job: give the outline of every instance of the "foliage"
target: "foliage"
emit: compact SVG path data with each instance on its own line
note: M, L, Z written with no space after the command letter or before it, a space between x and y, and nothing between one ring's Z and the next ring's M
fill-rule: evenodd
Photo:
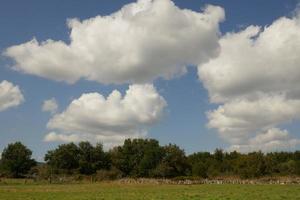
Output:
M123 146L120 146L113 149L110 152L111 157L113 166L122 171L125 176L142 177L147 177L151 176L153 169L155 169L157 165L160 161L162 157L163 153L162 149L159 145L158 141L153 139L126 139Z
M154 174L158 177L167 177L167 178L179 176L184 176L188 174L189 170L189 164L185 155L185 152L175 145L169 144L163 148L163 156L159 164L155 170Z
M269 153L253 152L242 154L235 151L231 152L227 152L217 148L214 153L206 152L199 152L186 156L185 152L176 145L172 144L161 146L157 140L151 139L126 139L123 144L105 152L102 145L98 144L94 146L88 142L81 142L78 144L71 143L59 145L56 149L47 152L45 159L46 163L39 163L39 165L34 167L35 161L31 159L31 151L19 142L9 145L3 151L2 158L0 162L1 171L0 176L10 176L19 177L30 173L32 177L37 176L41 179L48 179L60 174L69 175L91 175L99 180L114 179L124 177L155 177L159 178L190 177L212 178L222 176L248 178L256 178L266 176L300 176L300 151L290 152L273 152Z
M25 146L20 142L14 142L16 143L9 144L3 151L1 157L0 167L3 172L9 176L16 177L20 177L25 175L31 168L32 167L36 165L36 161L31 158L32 152L32 151Z
M60 145L57 149L49 151L45 156L45 160L50 167L53 173L67 173L69 174L78 171L83 174L92 174L101 169L108 169L110 165L110 160L108 154L103 151L103 147L101 144L97 144L94 148L89 142L81 142L77 145L73 143Z

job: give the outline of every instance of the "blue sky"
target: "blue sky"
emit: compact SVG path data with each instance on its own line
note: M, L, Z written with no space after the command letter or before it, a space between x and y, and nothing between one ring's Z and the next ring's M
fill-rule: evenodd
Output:
M26 100L19 105L0 112L0 149L4 148L9 142L22 141L34 151L34 157L40 160L46 151L61 143L57 141L45 143L44 138L49 131L46 124L53 116L47 112L43 112L41 108L45 100L55 98L59 107L57 113L63 112L72 101L80 97L84 93L97 92L107 97L114 89L118 89L123 95L128 88L128 83L116 84L109 84L81 79L73 84L53 80L12 70L13 60L3 55L0 60L0 82L4 79L18 86ZM196 67L190 66L184 75L167 80L163 78L155 78L153 83L157 91L165 100L167 104L159 120L147 128L148 136L159 140L161 144L175 143L190 153L197 151L211 151L218 147L225 148L231 145L217 133L217 129L211 129L207 128L208 119L206 115L207 111L215 109L224 102L214 103L210 101L208 93L198 76ZM44 1L32 0L27 1L3 0L0 6L0 51L4 52L8 47L21 44L29 41L34 37L39 41L44 41L48 39L65 41L68 45L70 41L69 35L70 31L66 25L66 20L70 18L76 18L83 20L99 15L104 16L117 11L123 6L133 1L79 1L63 0ZM226 14L226 19L219 24L222 35L228 32L237 32L251 25L268 26L281 17L286 16L291 18L297 6L298 0L284 0L263 1L259 0L243 1L236 0L226 1L210 1L189 0L185 1L173 1L181 9L185 8L199 12L207 4L217 5L223 8ZM276 124L276 128L287 129L292 137L298 138L299 126L292 116L291 122ZM192 51L188 48L183 51Z

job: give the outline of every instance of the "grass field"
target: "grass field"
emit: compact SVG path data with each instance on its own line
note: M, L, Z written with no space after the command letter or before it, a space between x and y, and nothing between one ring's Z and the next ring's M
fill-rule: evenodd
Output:
M161 185L139 184L121 184L114 182L116 183L73 184L54 184L50 185L46 184L13 184L13 183L0 185L0 200L105 200L160 200L164 199L171 200L222 199L247 199L251 200L258 199L271 199L269 200L283 199L287 200L292 199L300 199L300 185Z

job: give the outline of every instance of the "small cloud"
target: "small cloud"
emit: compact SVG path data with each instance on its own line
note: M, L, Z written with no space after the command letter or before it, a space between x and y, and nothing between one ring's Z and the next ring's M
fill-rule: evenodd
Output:
M54 114L56 113L58 109L58 105L56 99L54 98L50 98L52 99L45 100L43 103L42 107L42 111L47 112L51 112L49 113Z
M78 142L82 140L85 140L79 136L75 134L71 135L58 134L55 132L51 132L49 133L44 137L44 141L47 142Z
M12 83L5 80L3 80L0 84L0 112L12 107L15 107L19 105L23 102L24 102L24 97L21 92L19 88L19 86L15 85Z

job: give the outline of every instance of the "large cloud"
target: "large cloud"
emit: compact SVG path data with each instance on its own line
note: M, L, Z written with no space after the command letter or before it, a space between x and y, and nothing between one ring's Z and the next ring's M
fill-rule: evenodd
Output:
M300 45L300 17L290 18L283 17L277 20L270 26L263 28L255 26L250 26L244 30L236 33L227 33L220 41L221 49L220 54L217 58L211 60L205 64L199 66L199 76L208 90L212 101L220 103L243 96L254 97L260 92L267 93L285 93L291 97L300 98Z
M18 106L19 105L24 101L24 98L18 86L12 83L5 80L0 83L0 111L3 111L9 108Z
M54 115L50 120L47 125L53 132L49 133L45 138L46 141L77 141L82 140L99 141L103 142L105 146L109 146L121 143L125 138L132 137L144 137L147 133L147 127L157 122L160 118L166 105L166 101L157 92L153 85L145 84L147 85L131 85L123 97L119 91L115 90L106 98L98 93L91 93L83 94L80 98L73 100L66 110L59 114Z
M97 81L103 83L143 83L159 77L170 78L175 75L184 73L187 65L196 65L207 61L218 54L219 24L224 18L224 12L222 8L214 6L208 6L201 12L196 12L186 9L181 9L175 6L171 0L140 0L135 3L128 4L118 11L108 16L99 16L85 20L72 19L68 21L68 25L71 30L70 37L70 44L60 41L48 40L40 43L35 39L26 43L10 47L3 53L16 61L14 69L27 73L55 80L72 83L81 78Z
M226 34L220 41L221 49L218 57L198 67L199 76L208 90L211 102L221 104L216 110L208 112L209 127L217 129L220 135L233 146L229 148L244 151L262 149L260 150L285 149L288 147L292 148L299 144L299 140L290 138L287 131L275 128L295 120L299 120L300 114L300 15L297 14L291 18L283 17L276 20L269 26L263 28L255 26L250 26L239 32ZM277 139L264 140L265 137L270 138L271 136Z

